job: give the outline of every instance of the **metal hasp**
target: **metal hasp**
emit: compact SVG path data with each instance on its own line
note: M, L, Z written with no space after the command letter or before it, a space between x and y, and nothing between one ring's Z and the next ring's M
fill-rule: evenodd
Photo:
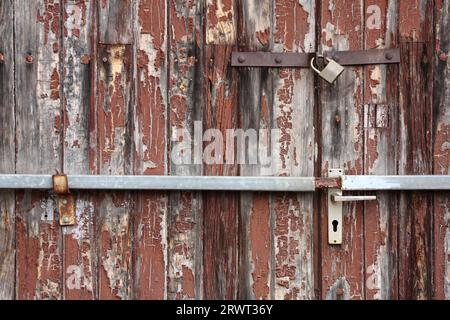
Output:
M282 53L260 52L233 52L231 63L232 67L262 67L295 68L310 68L310 62L317 55L314 53ZM324 58L328 58L333 60L342 66L357 66L366 65L389 64L395 64L400 63L400 48L392 49L378 49L354 51L335 51L323 52Z
M342 189L334 188L328 190L328 243L332 245L338 245L342 244L343 232L342 233L343 223L343 202L364 201L369 201L378 199L376 196L343 196ZM329 172L329 178L344 178L343 169L330 169Z
M53 191L57 196L57 200L58 204L60 225L63 226L67 226L74 225L76 221L75 216L75 202L73 197L70 193L68 183L68 177L65 175L53 175L52 178Z

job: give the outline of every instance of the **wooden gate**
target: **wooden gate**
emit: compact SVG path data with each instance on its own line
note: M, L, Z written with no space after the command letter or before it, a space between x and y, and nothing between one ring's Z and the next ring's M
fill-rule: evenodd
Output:
M182 129L193 137L210 129L225 136L229 129L251 130L267 142L265 151L277 160L269 176L326 177L329 169L340 168L353 175L447 175L450 171L450 0L441 0L103 0L0 0L0 174L14 173L51 174L154 175L186 175L263 176L269 174L264 164L205 162L173 163ZM450 204L447 192L377 192L378 201L344 205L343 245L333 247L327 243L327 192L289 193L161 191L75 191L77 225L61 228L54 194L46 191L0 190L0 299L434 299L450 299ZM401 65L349 66L334 85L328 85L307 68L232 68L230 59L233 51L316 52L321 46L323 50L401 49ZM229 148L215 149L213 157L224 158ZM280 134L272 139L266 133L275 128ZM244 155L250 157L253 149L248 147ZM200 147L209 145L200 139Z

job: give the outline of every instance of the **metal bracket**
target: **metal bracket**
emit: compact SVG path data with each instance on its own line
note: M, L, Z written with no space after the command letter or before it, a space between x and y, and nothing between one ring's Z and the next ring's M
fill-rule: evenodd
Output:
M342 244L343 213L342 208L343 208L342 204L343 202L364 201L369 201L378 199L376 196L343 196L342 189L332 188L328 190L328 244L335 245ZM343 178L344 174L343 175L344 169L329 169L329 178Z
M75 202L73 197L70 193L68 186L68 179L66 175L52 175L53 186L53 190L58 198L58 203L60 222L60 226L68 226L76 224L75 209Z
M281 53L261 52L233 52L231 64L234 67L261 67L306 68L310 68L310 61L317 55L314 53L289 53L285 52ZM392 49L378 49L354 51L335 51L323 52L323 57L332 59L343 66L374 65L379 64L395 64L400 63L400 48Z

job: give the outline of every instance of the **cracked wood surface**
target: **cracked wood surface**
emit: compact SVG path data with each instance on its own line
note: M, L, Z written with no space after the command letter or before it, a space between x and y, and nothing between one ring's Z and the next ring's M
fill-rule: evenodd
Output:
M0 173L53 173L57 170L69 174L327 176L328 169L343 168L347 174L449 174L450 80L449 0L325 0L165 0L34 0L0 1ZM207 192L75 192L77 226L60 228L54 195L50 191L0 191L0 299L432 299L450 299L450 234L449 195L445 192L377 192L378 201L344 204L344 245L328 246L326 194ZM231 68L230 61L232 51L315 52L321 44L324 50L352 50L401 47L402 65L348 67L332 87L306 69ZM238 154L230 164L201 163L187 164L172 162L192 156L176 144L214 127L225 135L228 128L254 129L259 143L247 146L244 155L272 154L272 165L238 163ZM280 136L264 135L265 129L279 129ZM228 149L214 156L227 157ZM208 147L213 136L201 143ZM179 133L185 127L188 137Z

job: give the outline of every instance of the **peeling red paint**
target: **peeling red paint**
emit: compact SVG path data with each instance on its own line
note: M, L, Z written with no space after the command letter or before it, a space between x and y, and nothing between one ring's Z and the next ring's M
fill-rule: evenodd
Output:
M250 237L252 257L252 262L254 266L254 270L252 273L254 294L256 299L270 299L269 285L271 250L271 239L270 219L269 198L263 194L259 194L254 197L250 226Z

